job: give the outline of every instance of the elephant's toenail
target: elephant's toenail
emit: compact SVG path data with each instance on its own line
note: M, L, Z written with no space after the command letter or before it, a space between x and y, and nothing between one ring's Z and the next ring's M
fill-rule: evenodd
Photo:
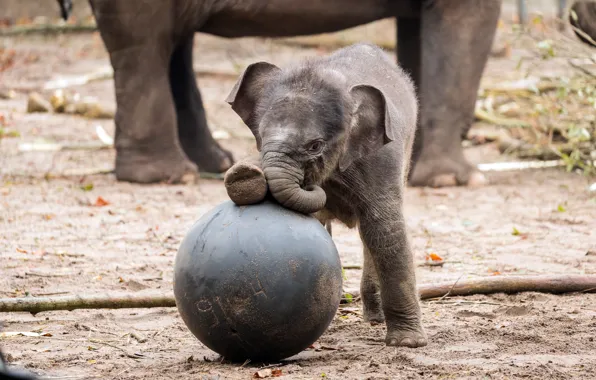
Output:
M400 344L401 346L414 347L415 347L415 341L411 338L406 338L402 340Z

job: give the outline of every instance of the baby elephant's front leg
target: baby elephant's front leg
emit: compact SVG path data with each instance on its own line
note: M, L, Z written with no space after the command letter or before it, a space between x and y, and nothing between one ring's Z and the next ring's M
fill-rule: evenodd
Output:
M265 198L268 188L264 173L261 168L261 162L259 157L251 157L239 161L232 166L226 173L224 177L224 182L228 195L233 202L239 206L253 204L260 202Z
M421 325L421 314L415 276L414 262L406 231L405 221L399 205L392 204L381 207L374 207L375 211L365 213L360 219L360 231L364 244L369 251L377 273L381 299L381 306L387 327L386 344L392 346L420 347L427 345L427 337Z

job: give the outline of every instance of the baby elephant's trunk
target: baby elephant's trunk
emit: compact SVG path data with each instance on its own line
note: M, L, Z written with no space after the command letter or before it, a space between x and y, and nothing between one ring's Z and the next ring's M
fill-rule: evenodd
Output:
M326 200L326 195L323 189L318 186L309 186L304 189L300 187L304 178L303 170L299 168L297 164L289 163L289 159L282 159L278 157L268 157L265 154L263 162L263 169L271 193L276 200L285 207L306 214L310 214L319 211L325 206Z

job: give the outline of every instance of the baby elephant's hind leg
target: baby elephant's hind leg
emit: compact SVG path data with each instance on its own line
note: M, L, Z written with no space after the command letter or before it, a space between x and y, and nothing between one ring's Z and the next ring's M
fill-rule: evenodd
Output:
M385 319L382 308L378 278L374 264L373 259L369 250L365 244L363 251L363 270L360 288L363 305L364 320L373 324L385 322Z

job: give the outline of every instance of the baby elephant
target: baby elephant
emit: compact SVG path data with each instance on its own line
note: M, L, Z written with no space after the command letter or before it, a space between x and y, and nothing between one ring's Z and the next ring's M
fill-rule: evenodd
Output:
M364 246L364 264L361 288L365 320L375 324L385 321L387 327L386 344L393 346L421 347L427 345L427 337L421 325L421 315L415 277L415 270L403 213L403 200L416 126L418 106L413 85L408 76L377 47L369 44L357 44L337 51L328 57L312 59L290 68L282 69L262 61L248 66L226 100L255 135L260 157L237 162L226 174L225 183L230 198L240 206L261 201L269 193L285 207L307 214L313 213L323 224L336 218L351 228L357 226Z

